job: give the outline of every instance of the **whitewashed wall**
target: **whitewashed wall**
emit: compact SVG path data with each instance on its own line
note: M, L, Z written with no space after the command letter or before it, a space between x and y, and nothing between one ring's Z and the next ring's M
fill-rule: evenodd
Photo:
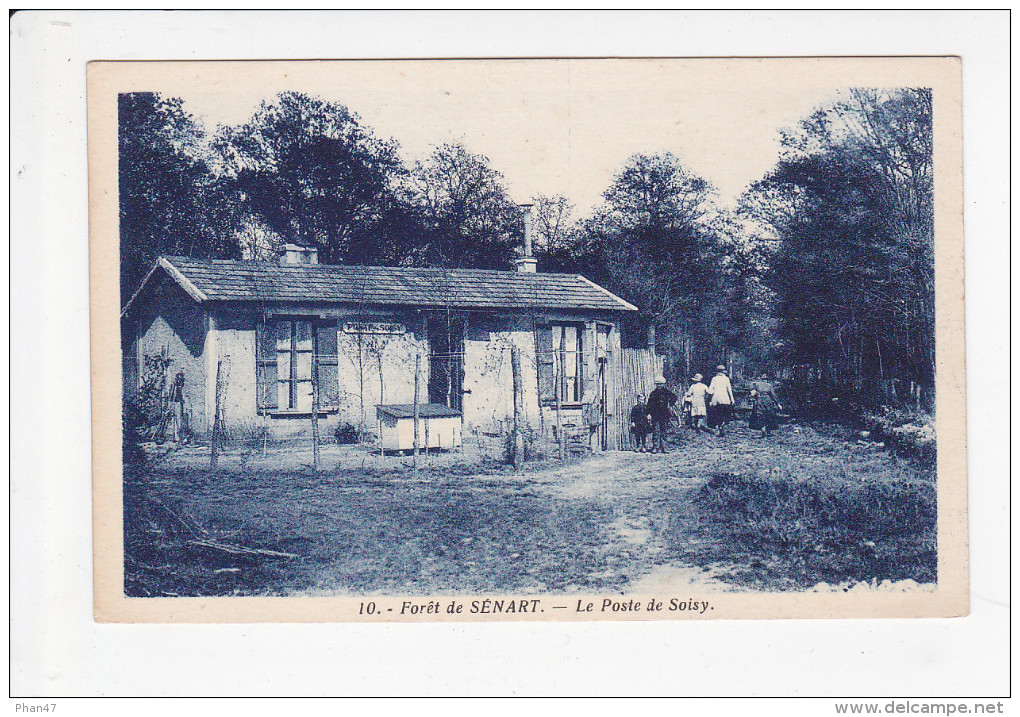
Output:
M167 369L167 381L171 382L179 371L184 374L184 403L189 423L193 430L200 432L207 430L205 405L206 377L204 349L206 341L206 314L174 284L167 283L157 287L152 301L137 312L132 329L139 332L133 359L137 364L137 382L143 381L144 361L145 356L167 355L171 362ZM161 306L160 312L148 307Z
M217 364L223 372L223 415L226 429L240 434L265 428L276 438L306 434L310 424L307 416L259 415L256 405L256 319L265 307L216 308L208 314L186 300L162 305L161 314L151 321L139 341L139 352L152 354L166 349L185 376L185 399L193 430L202 434L211 428L214 414ZM309 313L337 318L338 383L339 411L327 415L320 425L324 438L330 436L338 424L348 423L376 433L376 404L413 403L416 354L421 356L420 402L428 401L429 349L421 313L409 310L381 312L287 307L287 313ZM525 427L549 435L556 419L552 409L539 404L534 318L526 314L469 314L464 346L465 358L463 417L465 431L501 432L509 427L513 414L512 346L519 348ZM344 329L345 321L387 321L402 324L404 333L378 334L347 333ZM580 410L564 410L561 415L562 424L581 425ZM577 321L583 318L573 313L545 317L554 321ZM619 357L619 334L614 329L612 339L614 357ZM619 411L613 396L608 403L611 415ZM181 333L190 333L190 348ZM618 445L619 437L612 436L611 447ZM171 322L162 314L172 314ZM199 335L199 351L194 349ZM617 384L611 376L610 387Z
M464 388L469 392L464 395L464 421L466 429L498 430L513 418L513 398L512 347L516 346L520 353L524 417L532 427L537 429L539 420L538 388L535 357L535 342L531 319L527 317L503 316L493 317L473 316L465 340L465 371Z
M338 327L339 421L362 427L374 433L376 429L376 404L414 403L415 355L421 355L420 402L426 402L428 395L428 345L423 335L414 330L421 326L417 317L405 317L406 332L402 334L353 334L344 332L342 316ZM399 321L400 317L390 317L390 320Z

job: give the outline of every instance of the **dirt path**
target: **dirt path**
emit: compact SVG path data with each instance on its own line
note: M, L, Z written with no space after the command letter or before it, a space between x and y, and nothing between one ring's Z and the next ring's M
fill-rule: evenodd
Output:
M715 476L743 476L773 480L793 477L804 480L821 478L831 483L852 482L883 475L898 481L909 472L903 462L883 450L844 441L808 427L785 428L782 432L766 439L738 424L722 437L684 432L667 455L625 451L604 453L562 468L555 467L533 474L530 478L552 497L567 501L605 503L613 506L614 519L607 527L616 551L626 554L631 551L647 556L653 564L648 571L629 580L631 589L640 593L684 589L706 592L734 590L734 585L719 578L735 571L755 568L738 560L699 565L669 559L676 546L667 544L666 531L656 516L669 501L689 503L697 490Z
M651 454L620 451L598 454L580 463L539 473L532 479L553 497L567 501L606 503L613 506L614 519L607 526L606 551L628 557L632 554L645 556L652 564L649 570L629 579L631 593L659 593L693 591L699 594L727 591L733 587L717 578L728 566L705 568L669 559L670 548L654 515L663 497L687 494L705 482L707 476L695 468L701 464L724 458L727 449L723 445L697 440L666 454Z

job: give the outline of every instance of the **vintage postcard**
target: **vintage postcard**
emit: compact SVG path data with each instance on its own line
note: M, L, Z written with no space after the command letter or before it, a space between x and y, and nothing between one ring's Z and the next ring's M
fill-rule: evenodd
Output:
M88 69L96 620L125 622L615 620L960 616L968 612L963 270L961 71L958 57L906 58L581 59L220 62L93 62Z

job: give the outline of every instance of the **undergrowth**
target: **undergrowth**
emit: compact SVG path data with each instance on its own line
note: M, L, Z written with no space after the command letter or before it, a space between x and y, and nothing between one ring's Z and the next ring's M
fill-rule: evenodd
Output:
M700 563L719 561L743 563L747 569L737 569L730 574L733 582L769 589L808 588L820 581L835 583L877 580L934 582L936 578L936 497L934 484L927 481L895 482L867 478L859 482L831 481L821 477L761 476L722 473L714 475L694 493L691 514L675 521L672 539L688 545Z

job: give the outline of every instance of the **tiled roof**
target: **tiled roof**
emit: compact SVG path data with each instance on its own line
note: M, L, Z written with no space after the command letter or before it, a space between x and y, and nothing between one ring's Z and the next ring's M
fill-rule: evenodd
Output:
M309 265L285 265L263 262L162 257L159 264L198 301L248 301L358 303L386 305L500 309L546 308L633 311L635 307L579 275L459 269Z

